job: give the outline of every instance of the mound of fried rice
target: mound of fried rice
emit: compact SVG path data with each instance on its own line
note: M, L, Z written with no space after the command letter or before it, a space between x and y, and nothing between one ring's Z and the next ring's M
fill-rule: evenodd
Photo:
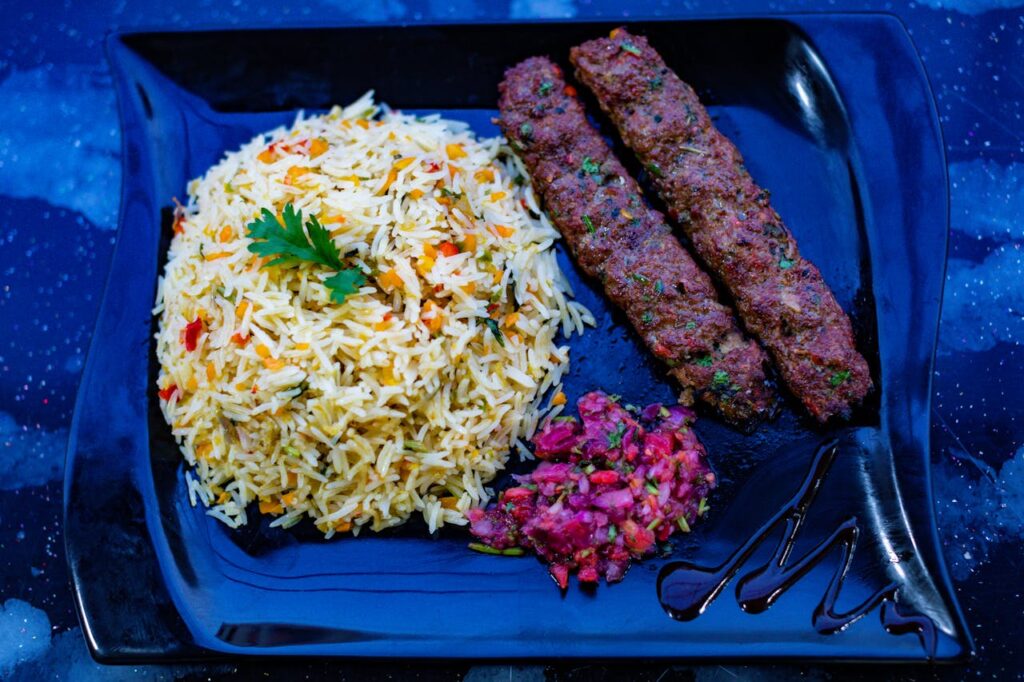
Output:
M565 400L558 387L569 362L568 346L556 344L557 334L581 333L592 317L572 296L551 248L558 235L540 210L525 173L500 138L476 138L465 124L434 116L418 117L380 108L369 93L355 103L256 137L189 184L187 204L179 208L154 314L160 317L155 349L160 367L157 387L164 415L189 466L186 475L190 500L233 528L247 521L247 507L275 517L272 525L288 527L308 516L326 534L392 527L419 512L431 531L445 524L464 524L466 511L489 500L488 484L505 465L511 448L528 455L523 445L542 417L557 414ZM362 271L366 282L339 305L323 282L336 273L312 262L272 265L248 250L247 226L266 208L279 217L288 205L325 225L347 264Z

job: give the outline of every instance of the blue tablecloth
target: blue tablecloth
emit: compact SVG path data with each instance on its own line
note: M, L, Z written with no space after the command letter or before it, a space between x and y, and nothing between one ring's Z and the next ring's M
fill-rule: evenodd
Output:
M103 668L90 660L72 605L63 555L61 492L64 451L74 398L111 254L121 181L120 138L114 95L102 45L105 34L113 28L271 25L277 20L333 23L564 17L621 19L708 14L722 16L804 11L886 11L900 16L920 51L938 103L949 166L951 198L951 243L933 398L933 454L940 532L960 597L979 650L969 669L828 670L775 666L682 666L608 667L579 663L541 668L476 667L468 672L471 679L610 679L626 673L653 680L786 679L796 675L907 678L1017 677L1024 668L1021 574L1024 527L1024 333L1024 4L1010 0L926 0L916 3L831 0L827 2L711 0L609 2L605 0L449 0L281 1L166 0L160 3L119 0L109 3L42 0L34 3L5 3L0 31L0 679L174 678L232 673L254 677L258 671L289 678L299 671L312 677L336 674L459 679L469 666L425 667L408 664L366 668L341 663Z

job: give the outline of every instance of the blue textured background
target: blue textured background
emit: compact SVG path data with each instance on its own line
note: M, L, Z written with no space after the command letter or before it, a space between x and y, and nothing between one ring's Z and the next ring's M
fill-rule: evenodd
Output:
M487 680L612 679L622 675L653 680L807 679L1021 677L1024 666L1021 577L1024 560L1024 366L1020 344L1024 328L1024 3L1007 0L928 0L918 3L868 2L754 2L749 0L617 3L600 0L434 0L429 2L313 0L306 2L167 0L161 2L43 2L4 4L0 34L0 679L199 679L226 674L246 678L310 676ZM120 179L120 138L113 91L102 50L102 38L111 28L270 25L278 18L324 23L560 17L623 19L635 17L839 10L891 11L904 21L922 56L938 102L949 165L951 197L951 252L935 378L933 452L940 530L946 554L980 654L968 669L826 669L802 667L553 665L546 667L376 665L365 667L338 663L102 668L89 659L72 607L62 551L61 483L67 426L111 251Z

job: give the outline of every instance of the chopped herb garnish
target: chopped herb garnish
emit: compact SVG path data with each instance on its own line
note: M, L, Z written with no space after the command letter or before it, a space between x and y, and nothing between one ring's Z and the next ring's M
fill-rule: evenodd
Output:
M644 275L640 273L634 273L630 275L634 280L642 284L647 284L651 280Z
M620 44L621 50L637 56L641 55L640 49L630 42L627 41Z
M218 295L232 303L235 303L238 291L236 289L230 296L226 294L226 289L222 286L218 286L215 290Z
M833 374L830 378L829 382L832 387L837 387L844 383L850 378L851 374L849 370L843 370Z
M426 448L422 442L415 440L405 440L403 443L403 448L408 451L422 453L427 452Z
M654 288L657 294L661 295L664 291L664 283L660 279L655 282Z
M621 447L623 438L625 434L627 426L624 422L618 422L615 430L607 435L607 444L609 448L617 448Z
M712 386L720 388L728 386L730 382L730 378L728 372L722 370L718 370L713 374Z
M553 88L553 82L549 81L543 81L540 85L538 89L538 95L545 96L549 94Z
M552 421L556 423L574 423L576 420L574 416L568 415L562 415L555 417Z
M645 324L651 324L653 321L653 314L649 311L645 311L642 315L642 322Z
M366 281L360 269L344 267L340 253L329 233L313 215L303 224L302 212L295 210L292 204L288 203L282 212L283 226L272 212L264 208L261 217L247 225L247 236L254 241L247 247L249 251L263 257L275 257L263 267L292 264L302 261L313 262L340 272L324 281L331 293L331 299L340 305L350 295L357 292L359 287Z
M684 516L679 516L676 522L682 532L686 533L690 533L691 531L690 527Z
M649 172L656 177L662 177L663 175L662 171L659 165L654 163L649 163L646 167Z
M468 543L468 548L481 553L502 556L522 556L525 552L523 548L519 547L515 547L504 549L497 549L481 543L474 543Z
M591 175L596 175L600 173L600 164L595 161L588 156L585 156L581 165L581 170L585 173Z
M706 367L710 367L713 363L712 357L708 354L697 359L695 362L698 366Z
M582 221L587 229L588 233L595 234L596 230L591 219L587 214L582 217Z
M532 138L533 130L533 126L529 123L522 123L519 130L521 138L525 140L528 140Z
M295 390L297 392L290 398L293 399L299 397L309 390L310 386L308 380L303 380L296 386L291 390Z
M443 196L453 199L457 201L463 197L463 192L454 192L449 189L443 186L440 190Z
M709 507L707 503L707 498L705 497L700 499L698 508L697 512L698 516L702 516L708 511Z
M653 531L661 524L662 518L655 518L646 526L647 530Z
M608 538L609 542L614 541L618 534L618 530L617 526L613 525L609 525L608 530Z
M297 448L291 445L283 445L282 448L286 455L293 458L301 458L301 451Z
M505 342L500 327L497 322L489 317L479 318L484 322L491 333L500 346L505 347Z
M695 147L684 145L680 145L679 148L683 151L703 156L706 152L705 151Z
M649 493L654 494L658 494L659 490L657 486L653 483L648 480L645 484L645 488Z
M685 328L689 330L695 329L697 327L697 323L693 321L689 321L685 324Z
M794 261L786 258L787 257L782 257L779 261L779 267L782 269L788 269L793 266Z
M651 90L654 91L660 90L663 86L663 81L662 77L658 76L648 81L648 85Z
M659 417L663 418L668 418L671 414L667 407L661 406L659 409Z

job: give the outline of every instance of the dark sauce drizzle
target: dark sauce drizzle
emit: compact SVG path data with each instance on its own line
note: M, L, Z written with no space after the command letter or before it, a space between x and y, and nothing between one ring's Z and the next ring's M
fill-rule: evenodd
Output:
M738 605L747 613L760 613L766 610L783 594L819 563L836 550L839 556L838 566L812 616L812 625L819 634L837 634L881 604L881 619L886 631L892 634L917 633L929 659L935 656L936 626L928 616L901 613L898 603L898 586L895 582L884 586L851 610L837 614L835 607L845 577L851 565L860 532L856 516L852 516L841 523L832 534L801 557L792 560L791 553L809 510L839 451L838 441L830 441L818 450L806 476L796 494L768 521L718 567L703 567L687 562L672 562L661 569L658 581L659 600L668 614L675 619L685 621L693 620L701 614L737 574L753 553L782 526L784 532L770 559L763 565L744 574L737 582L736 592Z

